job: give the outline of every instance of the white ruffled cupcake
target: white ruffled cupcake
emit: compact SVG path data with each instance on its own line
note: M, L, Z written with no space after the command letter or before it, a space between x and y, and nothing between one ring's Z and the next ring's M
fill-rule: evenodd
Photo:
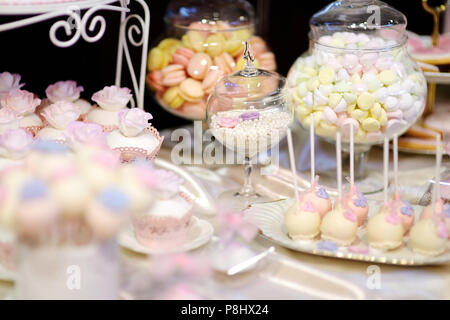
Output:
M110 132L118 128L118 112L127 106L132 97L131 90L127 88L121 88L117 86L109 86L111 87L106 87L102 90L97 92L92 96L92 100L96 102L99 106L92 109L87 115L85 121L96 123L102 126L105 132Z
M121 155L122 161L126 162L135 160L137 158L143 158L152 159L157 155L163 140L159 135L158 131L147 122L152 119L152 115L137 108L127 109L121 109L118 114L118 124L119 130L115 130L108 134L107 139L108 146L112 149L120 151Z
M49 125L38 132L37 138L44 140L49 140L60 141L65 142L66 138L66 134L69 124L77 120L80 116L80 112L78 108L72 103L63 101L59 101L45 108L45 110L41 113Z

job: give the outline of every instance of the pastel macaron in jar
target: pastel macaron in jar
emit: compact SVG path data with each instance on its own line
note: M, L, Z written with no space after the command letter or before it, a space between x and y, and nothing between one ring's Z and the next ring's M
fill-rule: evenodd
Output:
M255 65L269 71L275 71L277 66L275 56L270 50L266 42L261 37L254 35L254 29L255 15L253 7L245 0L212 0L207 2L199 0L170 1L165 18L167 29L166 36L155 43L148 56L146 81L149 88L153 91L156 101L166 110L175 115L192 120L200 120L205 118L206 108L206 101L214 86L221 77L232 73L244 68L243 54L245 41L249 40L254 49Z
M353 1L336 1L314 15L310 21L310 50L296 61L289 72L288 78L291 100L296 111L296 117L303 127L308 128L310 115L314 113L317 120L316 134L333 142L337 131L343 132L343 141L348 143L348 137L345 133L351 123L354 128L354 142L359 145L381 144L385 136L401 135L420 117L424 109L427 91L425 78L417 65L407 52L406 43L406 17L399 11L380 1L374 1L380 10L381 22L374 28L367 26L371 13L367 13L367 7L374 4L373 0Z

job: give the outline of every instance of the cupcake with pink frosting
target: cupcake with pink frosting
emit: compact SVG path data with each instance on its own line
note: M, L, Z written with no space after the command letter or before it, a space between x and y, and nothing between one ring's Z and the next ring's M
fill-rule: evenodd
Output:
M72 103L64 101L59 101L46 107L41 113L49 125L38 132L37 138L44 140L49 140L60 141L65 142L67 129L70 124L75 121L80 117L80 113L79 108Z
M41 100L35 97L33 93L16 88L9 91L1 97L0 103L3 108L7 108L15 113L17 117L20 117L20 121L19 126L27 130L35 136L43 127L43 123L39 116L35 113L36 107L40 105Z
M24 129L19 128L17 129L10 129L3 133L0 137L0 169L5 169L12 166L16 166L21 164L23 159L28 153L30 151L33 140L32 135Z
M20 83L21 77L19 74L12 74L8 72L3 72L1 73L0 74L0 98L7 94L10 90L15 89L19 89L25 85Z
M92 109L92 105L86 100L80 98L80 94L85 90L82 86L78 86L76 82L71 80L65 81L59 81L51 85L50 84L46 90L47 99L44 99L43 104L41 108L41 112L45 110L46 106L61 101L69 102L74 104L78 108L80 115L80 119L84 119L88 113Z
M73 150L78 150L88 145L95 145L101 147L106 147L106 134L103 129L100 125L94 123L90 123L79 121L75 121L70 123L67 127L65 134L65 140L67 145Z
M192 216L193 202L186 194L179 190L184 180L175 173L163 170L156 170L155 173L157 184L154 190L155 198L151 207L145 214L132 216L132 221L136 237L139 243L144 246L157 249L173 248L181 244L185 241L190 220Z
M151 114L137 108L130 109L126 108L120 110L118 113L118 130L115 130L108 134L107 139L108 146L112 149L120 151L121 155L122 161L127 162L140 157L150 159L154 158L157 154L159 150L163 140L156 129L147 122L153 118Z
M131 90L127 88L123 88L116 86L109 86L111 87L106 87L102 90L97 92L92 96L92 100L98 104L98 107L93 108L87 115L85 121L100 124L106 132L110 132L118 128L118 114L119 110L126 108L132 97Z

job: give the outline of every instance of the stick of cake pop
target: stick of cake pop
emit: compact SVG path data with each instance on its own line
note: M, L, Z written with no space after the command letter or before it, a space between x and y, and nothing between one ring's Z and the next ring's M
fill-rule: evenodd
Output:
M297 204L299 196L298 193L298 189L297 178L295 161L294 156L294 152L292 134L290 128L288 128L287 131L287 135L288 149L289 153L290 165L293 177L294 188L295 200Z
M383 173L384 193L384 203L387 204L388 202L388 183L389 153L389 141L387 137L384 138L383 153Z
M394 196L395 198L398 194L398 136L396 133L393 137L393 155L394 175Z
M441 141L440 136L438 133L436 136L436 157L435 178L435 182L432 193L432 209L433 217L435 217L435 204L438 199L439 196L440 198L440 177L441 157Z
M310 115L310 160L311 180L311 185L313 185L315 178L315 150L314 131L315 131L314 124L314 115L312 112Z
M352 124L350 126L350 182L352 188L354 185L354 128Z
M341 151L341 133L337 131L336 136L336 155L337 173L337 177L338 195L338 199L341 199L342 195L342 170Z

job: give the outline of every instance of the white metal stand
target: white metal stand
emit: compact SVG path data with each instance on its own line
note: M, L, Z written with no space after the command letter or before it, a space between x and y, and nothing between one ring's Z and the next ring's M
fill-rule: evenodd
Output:
M37 5L0 5L0 15L24 15L29 16L16 21L0 24L0 32L19 28L55 18L65 17L52 25L49 31L50 40L56 46L64 48L72 46L81 38L88 42L95 42L102 38L106 29L106 19L97 12L102 11L109 11L120 12L121 16L117 56L115 85L120 86L122 78L123 57L125 56L126 65L131 77L135 97L132 101L132 105L143 109L144 103L146 64L148 49L148 41L150 26L150 11L144 0L82 0L57 4ZM139 66L135 67L132 62L128 46L128 42L135 47L141 47L141 60ZM129 6L131 1L140 5L143 9L143 16L131 12ZM69 39L65 40L58 39L56 32L62 28ZM97 33L93 35L87 34L92 32L97 29Z

